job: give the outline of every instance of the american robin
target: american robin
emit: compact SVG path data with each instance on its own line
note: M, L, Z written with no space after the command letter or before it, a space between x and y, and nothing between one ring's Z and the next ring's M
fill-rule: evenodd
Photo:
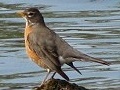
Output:
M53 78L56 72L61 75L64 79L69 80L69 77L62 71L61 67L63 64L67 64L68 65L74 69L79 73L81 74L81 73L73 64L74 61L90 61L100 63L105 65L109 65L110 63L107 62L102 60L102 59L95 58L87 55L70 46L70 45L57 34L52 30L47 27L44 21L44 19L42 15L39 11L38 9L34 8L30 8L26 9L24 11L18 12L26 21L25 34L24 32L25 43L26 51L29 57L37 64L43 68L47 69L48 73L43 81L44 82L47 78L50 73L51 72L53 71L54 73Z

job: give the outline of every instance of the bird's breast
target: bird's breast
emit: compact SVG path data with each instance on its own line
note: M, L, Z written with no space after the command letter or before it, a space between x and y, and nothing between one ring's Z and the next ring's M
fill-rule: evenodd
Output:
M44 64L42 58L36 54L37 53L33 51L35 50L31 50L29 46L30 46L29 42L27 38L30 33L33 33L30 31L33 31L28 28L26 28L25 31L24 36L25 40L25 44L26 52L29 58L30 57L32 60L33 61L38 65L41 67L46 68L48 68L47 65Z

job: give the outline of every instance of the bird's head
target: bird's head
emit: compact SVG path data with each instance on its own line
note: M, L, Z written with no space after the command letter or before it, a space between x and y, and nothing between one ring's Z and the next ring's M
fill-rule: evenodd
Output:
M39 23L44 24L44 20L42 15L39 11L38 9L34 8L30 8L26 9L23 11L16 12L19 14L25 19L27 24L29 25L35 23Z

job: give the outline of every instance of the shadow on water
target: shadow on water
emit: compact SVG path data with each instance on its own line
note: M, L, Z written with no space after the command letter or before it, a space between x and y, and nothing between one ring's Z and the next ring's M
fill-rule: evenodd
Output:
M75 66L82 72L82 76L78 74L73 70L64 64L63 69L70 78L72 82L90 89L99 90L120 90L120 15L119 17L120 12L119 8L120 2L119 0L115 0L111 1L107 0L87 0L81 1L75 0L74 2L71 0L62 1L58 1L52 0L54 1L45 0L35 1L37 2L26 0L27 1L19 0L12 1L10 0L1 0L0 7L0 64L0 89L29 89L35 86L39 85L43 78L46 73L47 72L40 68L31 61L30 61L26 55L24 47L24 41L23 37L25 22L22 18L18 16L15 12L19 10L23 10L25 8L33 6L34 7L38 7L41 12L45 18L45 23L46 21L47 26L51 28L70 44L70 45L87 54L96 57L101 58L112 63L110 66L106 66L94 63L82 62L74 62ZM56 75L55 78L62 78L58 75Z

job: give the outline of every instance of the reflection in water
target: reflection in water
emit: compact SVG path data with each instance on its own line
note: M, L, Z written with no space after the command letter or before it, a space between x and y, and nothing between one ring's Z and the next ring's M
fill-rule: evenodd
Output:
M42 0L34 2L27 0L23 2L23 0L19 0L14 1L8 0L1 0L0 7L1 5L0 12L0 89L27 89L35 86L39 84L46 73L47 72L40 68L27 58L24 48L24 43L23 34L24 24L25 24L24 20L14 13L18 10L20 10L30 6L39 7L45 18L46 24L67 41L71 45L81 51L89 55L100 58L104 59L104 60L112 62L112 66L106 66L94 63L82 62L74 62L75 66L82 72L82 75L77 74L74 70L65 65L63 68L67 75L71 78L71 82L73 82L86 87L97 90L120 90L120 71L119 73L120 67L120 30L120 18L119 14L120 12L119 7L120 1L118 0L108 1L110 0L88 0L80 1L76 0L73 2L72 0L60 1L54 1ZM62 78L58 75L55 75L56 78Z

